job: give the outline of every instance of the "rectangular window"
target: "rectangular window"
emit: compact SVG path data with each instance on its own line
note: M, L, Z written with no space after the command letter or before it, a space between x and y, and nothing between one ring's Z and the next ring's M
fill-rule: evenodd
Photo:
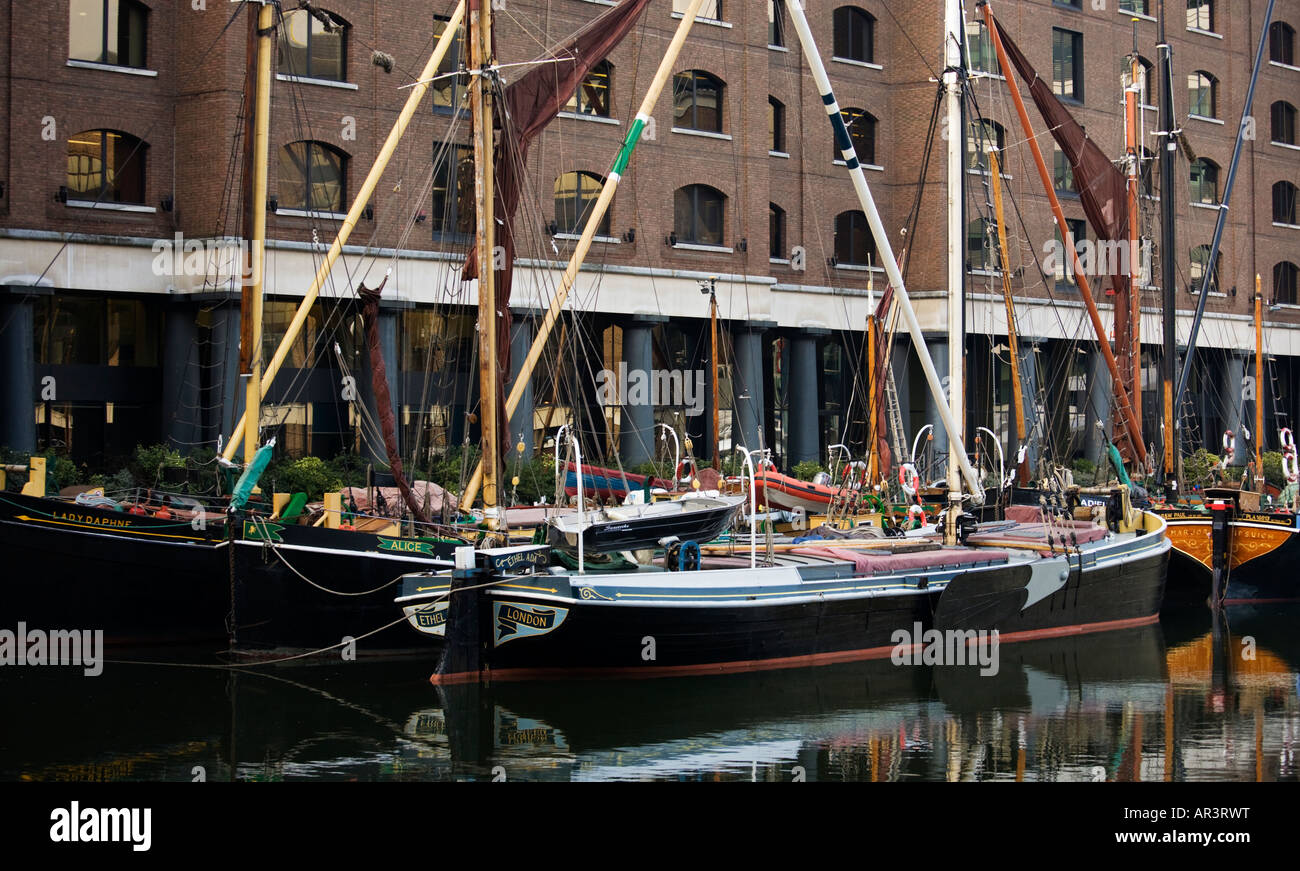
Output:
M1054 183L1054 188L1058 191L1074 193L1076 189L1072 167L1066 155L1058 147L1054 151L1054 169L1053 173Z
M146 63L147 21L148 9L135 0L69 0L69 55L71 59L144 69Z
M1148 0L1120 0L1119 4L1119 8L1121 12L1146 16L1149 16L1148 7Z
M1082 102L1084 98L1082 34L1058 28L1053 28L1052 40L1053 66L1053 91L1057 96Z
M1214 25L1213 4L1212 0L1187 0L1186 25L1188 29L1196 29L1210 32L1214 32Z
M969 67L972 71L993 74L1000 74L1000 70L991 38L983 22L977 22L967 30L968 50L968 61Z
M1055 229L1056 254L1054 268L1056 281L1072 286L1076 283L1073 261L1073 257L1063 241L1059 227ZM1086 221L1081 219L1066 219L1067 230L1070 236L1070 241L1074 246L1076 251L1081 251L1080 246L1087 240L1087 228Z
M705 0L697 14L697 18L716 20L722 20L722 0ZM691 0L673 0L673 12L684 14L691 5Z
M459 70L464 43L464 25L459 28L457 36L445 55L436 72L437 79L430 87L433 97L434 111L452 112L463 108L467 94L467 89L458 76L449 75ZM435 16L433 35L434 40L439 39L447 27L449 19Z
M768 46L785 47L785 26L783 17L784 13L781 0L768 0Z
M785 149L784 142L784 128L785 124L784 111L784 105L773 98L769 98L768 124L769 130L769 151L783 153Z
M455 145L440 156L435 154L435 168L433 184L431 221L434 238L467 238L475 229L473 151L468 145Z

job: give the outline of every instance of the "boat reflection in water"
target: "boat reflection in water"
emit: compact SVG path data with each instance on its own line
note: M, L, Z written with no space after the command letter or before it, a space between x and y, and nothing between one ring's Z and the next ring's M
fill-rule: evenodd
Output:
M1300 645L1291 629L1300 610L1228 609L1215 634L1208 612L1153 627L1002 646L997 674L980 677L979 668L894 666L888 659L803 670L656 680L542 682L432 688L425 680L426 663L362 663L234 672L114 664L92 681L64 670L7 668L0 672L0 690L25 723L21 739L0 747L0 779L65 780L346 780L963 780L1298 780L1300 713L1297 697Z

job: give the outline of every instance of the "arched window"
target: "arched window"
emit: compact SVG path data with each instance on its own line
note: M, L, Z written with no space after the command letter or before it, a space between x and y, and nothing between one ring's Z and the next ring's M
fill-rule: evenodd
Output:
M1208 118L1215 118L1217 106L1217 80L1211 75L1204 71L1197 71L1188 75L1189 109L1190 114Z
M774 203L769 203L769 233L770 259L785 259L788 255L786 248L785 232L786 226L786 212Z
M565 105L564 110L573 113L601 117L610 117L611 111L612 76L613 66L607 61L602 61L594 66Z
M335 14L321 11L324 21L314 16L306 9L296 9L285 13L279 35L278 71L282 74L333 81L346 81L346 67L347 23Z
M1277 101L1271 105L1271 142L1294 146L1298 144L1296 133L1296 107L1285 101Z
M1192 284L1190 291L1199 292L1206 273L1206 268L1209 262L1211 247L1207 245L1202 245L1192 249L1191 253L1189 274ZM1216 257L1213 276L1211 277L1209 289L1212 292L1218 292L1220 259Z
M677 189L674 196L674 209L675 213L674 228L678 241L692 244L723 245L723 222L726 197L719 191L707 185L695 184Z
M863 266L876 265L876 246L864 213L860 211L846 211L837 215L835 222L834 250L837 265L858 265Z
M846 108L840 113L847 128L859 162L865 164L877 164L875 150L877 119L871 114L860 108ZM833 158L837 160L842 159L838 146L833 144Z
M833 13L833 55L838 58L865 63L874 63L874 31L875 19L862 9L851 6L843 6L835 9Z
M91 130L78 133L69 138L67 156L67 186L70 199L78 200L134 204L145 203L145 173L147 146L140 140L128 134L109 130Z
M1293 305L1297 304L1297 281L1300 276L1300 268L1295 263L1284 261L1275 265L1273 272L1273 303Z
M69 59L144 69L146 62L148 8L136 0L70 0Z
M1297 186L1287 181L1279 181L1273 185L1272 190L1273 207L1272 212L1274 222L1293 226L1297 225Z
M278 204L280 208L317 212L338 213L344 211L346 200L346 154L324 143L309 141L299 141L284 146L280 152L278 187Z
M554 186L554 209L557 231L561 233L574 234L582 232L604 185L604 179L593 173L581 171L563 173L556 180ZM607 210L601 220L596 231L598 235L610 236L610 214Z
M689 70L674 76L674 127L711 132L722 132L722 105L724 85L720 79L706 72L698 70Z
M1279 63L1289 65L1295 65L1294 45L1295 37L1295 30L1288 23L1281 21L1276 21L1270 25L1269 37L1270 43L1270 60Z
M1208 205L1217 205L1219 201L1218 181L1219 175L1219 166L1206 158L1201 158L1191 164L1189 179L1191 202Z
M1214 32L1215 21L1213 0L1187 0L1186 19L1187 28L1210 32Z
M1000 154L1005 145L1005 129L998 123L985 118L971 121L967 145L967 169L989 172L988 151L992 148L997 148Z
M785 105L774 97L769 96L768 102L769 152L785 154Z

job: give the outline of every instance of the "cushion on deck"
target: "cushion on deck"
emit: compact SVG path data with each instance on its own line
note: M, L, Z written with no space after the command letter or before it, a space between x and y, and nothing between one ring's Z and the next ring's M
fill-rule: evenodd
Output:
M792 553L842 560L853 563L856 572L863 574L889 574L913 570L941 568L960 565L1005 562L1008 558L1008 553L1004 551L977 549L949 549L897 554L879 551L869 551L830 547L806 547L794 549Z

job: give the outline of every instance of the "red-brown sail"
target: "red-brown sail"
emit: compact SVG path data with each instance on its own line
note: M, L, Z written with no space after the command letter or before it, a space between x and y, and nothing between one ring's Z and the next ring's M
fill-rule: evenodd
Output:
M999 22L997 24L1003 45L1012 64L1028 84L1032 99L1049 126L1050 132L1069 162L1086 216L1099 237L1116 242L1128 240L1127 182L1125 178L1101 149L1090 139L1065 106L1052 91L1051 83L1041 79ZM1116 270L1111 274L1113 285L1118 293L1126 286L1129 276Z
M372 384L387 457L394 480L413 516L422 523L430 523L422 507L415 498L405 478L396 436L396 427L378 328L378 308L383 288L388 280L387 275L377 288L371 289L362 285L358 292L362 304L362 316L367 338Z

